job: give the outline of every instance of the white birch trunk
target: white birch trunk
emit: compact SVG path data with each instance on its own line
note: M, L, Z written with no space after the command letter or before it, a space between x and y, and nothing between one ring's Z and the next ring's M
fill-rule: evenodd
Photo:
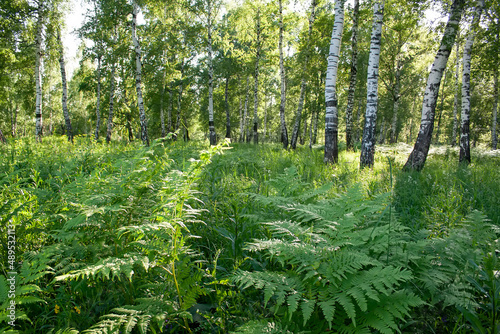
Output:
M420 127L416 142L412 151L403 169L406 170L420 170L424 167L430 146L434 126L435 112L439 89L441 81L451 50L453 46L458 29L460 20L464 5L464 0L455 0L452 5L449 19L445 29L441 44L431 68L428 78L423 100Z
M166 67L163 72L162 79L162 88L160 104L160 114L161 132L161 136L163 139L166 135L165 119L164 110L164 99L166 88Z
M96 108L96 121L95 138L96 142L99 138L99 133L101 121L100 107L101 89L101 60L102 56L98 54L97 77L97 87Z
M282 4L282 0L279 0L279 44L280 66L280 71L281 83L280 87L281 91L280 102L280 118L281 136L281 140L284 149L288 149L288 135L285 117L286 95L286 80L284 67L283 44L283 25Z
M254 108L253 131L253 138L254 144L258 144L258 105L259 101L258 97L259 77L259 67L261 47L261 30L260 13L260 9L258 9L257 12L256 30L257 36L257 48L256 52L255 75L254 99Z
M35 135L38 142L42 141L43 130L42 107L42 73L41 75L42 67L42 57L43 51L42 49L43 29L44 1L40 0L38 8L38 17L37 21L35 42L36 46L35 71L36 98L35 121Z
M352 39L351 46L352 50L351 61L351 70L350 75L348 95L346 111L346 149L351 151L354 147L353 138L353 115L355 92L357 69L358 48L357 47L358 22L359 16L359 0L354 0L353 14Z
M476 5L473 19L464 49L463 62L462 89L461 127L460 140L460 145L459 162L464 163L471 163L470 148L470 83L471 63L472 49L476 32L484 5L484 0L478 0Z
M210 145L216 145L216 135L214 123L213 97L213 75L212 44L212 0L209 0L207 4L208 6L207 26L208 42L207 48L208 54L208 71L209 79L208 77L209 91L209 104L208 108L209 118L209 131Z
M497 149L497 135L496 131L497 123L497 114L499 98L499 90L498 73L498 69L496 68L494 72L494 102L492 114L492 126L491 133L492 149L495 150Z
M230 119L229 100L229 76L226 77L225 94L225 101L226 121L226 134L225 138L231 139L231 123Z
M455 92L454 96L453 113L453 119L451 145L452 147L456 146L457 131L458 123L458 116L457 118L458 110L458 100L459 78L460 61L459 52L459 43L456 43L456 60L455 83ZM457 39L458 37L458 32L457 34Z
M325 84L325 100L326 104L325 125L325 144L324 159L325 163L336 163L338 160L338 99L336 89L337 74L344 21L344 4L345 0L337 0L335 3L335 19L331 38Z
M67 83L65 67L64 54L64 50L61 39L60 32L58 32L57 37L59 44L60 50L59 48L60 55L59 59L61 75L62 85L62 106L68 140L69 142L73 143L73 132L70 118L67 105Z
M106 142L110 144L113 125L114 106L115 84L115 75L116 65L114 64L113 63L112 67L110 79L110 93L109 108L109 112L107 126Z
M365 115L365 123L363 131L362 143L360 161L360 168L373 167L375 150L375 134L378 100L378 89L379 67L382 28L384 5L384 0L381 1L377 0L374 4L374 16L371 36L371 40L368 67L367 84L367 101Z
M147 124L142 93L142 77L141 50L139 42L136 34L136 30L138 9L137 3L133 0L132 26L132 38L135 51L136 71L136 87L138 104L140 121L141 131L141 138L143 142L146 146L149 146L149 141L147 129Z
M303 108L307 84L305 75L302 76L300 95L298 107L296 112L294 128L292 134L291 142L290 144L292 149L296 149L298 134L299 133L302 116L302 112ZM309 27L307 41L305 50L306 54L302 69L303 73L306 73L309 60L310 48L310 41L312 33L313 25L315 18L316 0L312 0L311 7L311 13L309 19Z

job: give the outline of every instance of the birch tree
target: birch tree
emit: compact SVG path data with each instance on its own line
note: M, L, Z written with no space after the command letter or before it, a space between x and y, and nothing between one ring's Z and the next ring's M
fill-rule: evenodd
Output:
M282 0L279 0L279 41L280 71L280 77L281 81L280 86L280 120L281 136L281 140L284 149L288 149L288 135L285 117L286 93L286 81L284 65L283 44L283 17L282 10L283 12L282 4Z
M262 44L261 39L261 21L260 8L257 8L256 19L256 56L255 63L254 82L255 86L254 87L254 108L253 131L253 138L254 144L258 144L258 106L259 100L258 96L259 80L259 65L261 53L261 48Z
M408 159L403 168L404 171L415 170L419 171L424 167L430 146L434 125L435 111L440 84L450 54L455 41L465 1L463 0L454 0L450 10L450 15L441 41L440 46L430 71L427 82L422 106L421 121L419 132L413 149Z
M307 83L305 75L302 75L301 86L299 101L295 118L295 123L290 144L292 149L296 149L298 134L300 127L305 96L306 88ZM316 0L312 0L311 5L311 13L309 19L309 28L308 32L307 41L305 45L305 57L302 69L304 74L307 72L308 63L309 61L310 45L310 41L312 33L313 25L315 18L315 11L317 3ZM340 30L340 35L342 32Z
M42 109L42 61L43 51L42 47L43 43L43 32L44 10L45 12L44 4L45 6L44 0L39 0L38 4L37 13L36 35L35 38L36 53L35 60L35 78L36 94L35 117L35 134L37 142L41 142L43 133L42 128L43 128Z
M143 142L146 146L149 146L149 141L147 127L147 123L142 93L142 73L141 52L141 48L137 36L136 32L137 20L138 8L137 3L133 0L132 22L131 26L132 32L132 39L134 47L135 52L136 74L136 87L138 104L140 121L141 131L141 138Z
M471 163L470 148L470 83L471 63L472 49L476 32L484 5L484 0L478 0L475 7L475 10L473 19L464 49L463 60L462 89L461 125L460 134L460 145L459 162L464 163Z
M60 54L59 59L61 75L62 85L62 105L63 113L65 121L66 131L68 137L68 141L73 142L73 132L70 118L67 105L67 100L68 96L67 89L67 83L65 66L64 55L64 50L63 45L61 40L60 31L58 31L57 37L59 44L59 50Z
M499 99L499 86L498 73L498 69L497 67L494 71L494 102L492 114L492 118L491 139L491 146L493 150L497 150L497 135L496 131L497 125L497 115Z
M453 111L452 115L453 119L452 127L451 144L452 147L456 146L457 131L458 123L458 100L459 78L460 61L459 52L459 44L457 41L456 46L456 60L455 79L454 96ZM458 31L457 34L457 38L458 40L459 33Z
M373 9L374 15L371 36L369 59L368 63L367 86L367 101L365 115L365 123L363 132L360 161L360 168L372 167L374 163L374 159L376 135L375 133L377 113L378 95L379 62L380 56L382 28L384 5L384 0L375 1Z
M115 87L115 77L116 65L112 64L111 72L110 77L110 90L109 105L109 109L107 125L106 142L110 144L112 132L113 126L114 107Z
M336 89L337 74L340 52L342 34L344 22L344 0L337 0L335 3L335 19L331 38L325 84L325 100L326 104L325 127L325 144L324 159L325 163L336 163L338 159L338 101Z
M351 47L352 51L351 56L351 64L349 84L347 105L346 110L346 150L352 150L354 146L353 141L353 136L352 132L353 128L353 114L355 91L357 71L357 60L358 56L357 39L358 31L359 9L359 0L354 0L353 13L353 23L351 35Z

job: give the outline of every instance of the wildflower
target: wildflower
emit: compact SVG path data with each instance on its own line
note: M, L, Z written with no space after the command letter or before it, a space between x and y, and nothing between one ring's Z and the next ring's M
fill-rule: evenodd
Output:
M76 313L80 314L81 313L81 309L77 306L74 307L74 308L76 312Z
M55 307L55 314L58 314L60 312L60 308L59 305L56 304Z

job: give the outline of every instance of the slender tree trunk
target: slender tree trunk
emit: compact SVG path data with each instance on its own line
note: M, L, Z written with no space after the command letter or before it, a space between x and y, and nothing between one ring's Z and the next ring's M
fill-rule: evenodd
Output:
M441 90L441 95L440 108L438 116L436 131L435 144L439 144L440 131L441 127L441 123L442 115L444 111L445 90L446 85L447 73L445 69L443 84Z
M299 142L301 144L299 145L304 145L307 134L308 125L307 121L307 117L308 116L304 115L304 121L303 132Z
M495 150L497 149L497 135L496 131L497 123L497 114L499 98L498 69L499 68L495 67L494 74L494 102L492 114L492 126L491 133L492 149Z
M457 118L458 110L458 104L459 82L459 73L460 65L459 48L459 44L457 41L456 46L456 60L455 83L455 89L453 109L453 117L451 145L452 147L456 146L457 131L458 123L458 116ZM457 38L458 40L459 33L458 31L457 34Z
M263 142L267 141L266 140L267 126L267 97L265 94L264 99L264 117L263 134Z
M225 100L226 120L226 134L225 138L231 138L231 123L230 118L229 103L228 99L229 89L229 78L230 80L229 74L226 78L225 93Z
M317 144L318 124L319 120L319 116L321 109L322 111L321 104L321 99L320 90L318 90L317 101L317 108L315 114L314 124L313 141L313 145ZM324 86L323 85L323 79L321 75L321 73L319 73L319 77L320 87Z
M253 131L253 138L254 144L258 144L258 105L259 101L258 97L259 77L259 67L261 48L261 30L260 13L260 9L258 9L257 12L256 24L257 44L256 56L255 71L255 77L254 100L254 108Z
M163 72L162 81L162 87L160 105L160 113L161 133L161 137L164 138L167 134L165 125L164 106L164 99L166 88L166 67ZM171 113L169 116L171 117ZM169 131L167 132L170 132L170 128Z
M382 118L382 120L380 130L378 143L380 144L384 144L385 140L385 127L386 123L384 118Z
M240 142L246 141L245 140L245 133L247 129L247 113L248 109L249 91L249 78L247 75L246 86L246 93L245 100L244 104L243 117L240 130Z
M12 111L11 116L11 133L12 137L16 137L17 121L18 112L18 108L17 105L15 105Z
M110 79L110 95L109 108L109 112L107 126L106 142L110 144L113 125L114 104L115 86L115 64L113 64L112 67Z
M132 126L132 115L131 111L132 107L132 103L129 104L128 95L127 90L125 85L125 81L123 81L125 87L123 89L123 93L124 101L126 108L125 117L126 115L126 128L128 132L128 136L129 142L135 141L134 140L134 138ZM124 68L122 66L122 78L125 78L124 72Z
M302 112L303 108L307 84L305 75L302 76L300 94L298 106L295 117L295 122L292 134L291 142L290 144L292 149L296 149L297 140L299 133L302 116ZM309 62L310 46L310 42L312 33L313 25L315 18L316 0L312 0L311 5L311 13L309 19L309 27L307 40L305 50L305 58L302 69L303 73L307 73L307 67ZM340 34L343 33L341 29Z
M2 132L0 128L0 142L4 143L5 145L7 142L7 141Z
M138 39L136 35L136 29L138 9L137 3L134 0L133 4L132 23L132 37L135 51L136 69L136 85L139 113L141 129L141 138L143 142L146 146L149 146L149 141L147 129L147 123L142 94L142 87L141 50L140 45Z
M371 37L371 41L369 57L367 81L367 100L365 116L365 123L363 132L360 161L360 168L373 167L375 150L375 132L377 115L378 95L379 62L380 56L381 40L384 5L384 0L377 0L374 4L374 16Z
M473 20L466 43L464 48L463 63L462 88L462 97L461 120L460 148L459 159L459 163L471 163L470 148L470 81L471 63L472 49L476 31L484 5L484 0L478 0L476 6Z
M67 83L65 67L64 56L64 52L60 34L58 31L57 38L59 43L60 51L59 49L60 54L59 59L61 75L62 83L62 106L64 118L67 132L68 140L69 142L73 143L73 134L71 122L68 110L67 103Z
M282 4L282 0L279 0L279 43L280 65L280 71L281 83L280 87L281 91L280 104L280 118L281 136L281 140L284 149L288 149L288 135L285 117L286 93L286 80L284 66L283 43L283 25Z
M309 129L309 149L312 149L313 141L313 125L315 117L315 111L313 110L311 114L311 119Z
M356 143L360 142L361 131L360 126L362 110L362 105L361 101L358 101L358 105L357 112L354 135L354 139Z
M44 1L40 0L38 8L38 16L36 29L37 29L35 40L36 48L35 71L36 99L35 122L35 135L38 142L42 142L43 130L42 107L42 77L41 68L43 49L42 51L43 27L43 23Z
M214 121L213 98L213 72L212 49L212 1L210 0L208 2L208 20L207 25L208 43L207 47L208 55L208 70L209 98L209 104L208 108L209 118L209 131L210 145L216 145L216 135Z
M239 98L239 117L240 125L239 123L240 132L239 141L242 142L243 130L243 112L241 96Z
M359 0L354 0L353 16L352 37L352 41L351 68L349 84L348 97L346 111L346 150L353 150L354 146L352 135L353 129L353 111L354 105L355 91L357 72L357 60L358 56L357 39L358 28L359 12Z
M96 109L96 127L94 135L95 135L96 142L99 138L100 127L101 121L100 107L101 91L101 62L102 56L99 54L97 58L98 62L97 69L97 88Z
M391 134L390 143L395 144L397 141L397 130L398 116L400 96L400 87L401 75L402 63L399 55L398 54L397 65L396 63L395 82L393 96L393 115L391 127Z
M420 128L413 150L403 168L404 171L415 170L419 171L424 167L430 146L434 124L435 111L440 84L451 50L453 46L458 29L460 20L464 5L465 0L454 0L451 9L451 13L442 38L440 47L431 68L428 78L423 100L421 121Z
M345 0L337 0L335 3L335 20L332 32L328 60L325 85L325 100L326 104L325 125L325 140L324 163L336 163L338 160L338 98L336 88L337 75L340 52L341 43L344 21L344 4Z
M180 124L181 114L183 118L183 125L182 123L183 133L183 137L186 142L188 139L187 130L186 119L184 113L182 113L182 97L184 89L183 81L181 79L180 83L178 96L177 115L177 128L181 127L180 126L179 122ZM184 68L183 66L181 73L181 77L182 77L184 72Z

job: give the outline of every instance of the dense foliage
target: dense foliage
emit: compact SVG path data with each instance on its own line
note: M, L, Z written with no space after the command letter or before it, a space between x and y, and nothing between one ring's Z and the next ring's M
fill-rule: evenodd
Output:
M500 182L497 176L500 157L475 151L476 161L467 168L457 166L456 151L447 147L433 153L425 170L419 173L400 173L408 146L388 146L378 152L373 170L358 170L356 161L359 153L341 151L336 167L322 164L322 149L284 151L277 145L224 144L210 149L196 142L155 141L149 149L133 143L102 144L85 137L76 137L74 146L61 137L49 137L41 145L25 138L0 147L0 213L2 272L0 276L0 332L5 333L273 333L320 333L328 331L344 333L395 332L418 333L441 332L468 333L497 333L500 329L500 286L497 238L500 224ZM7 225L15 225L17 283L14 297L10 297ZM10 300L16 301L16 328L8 325Z

